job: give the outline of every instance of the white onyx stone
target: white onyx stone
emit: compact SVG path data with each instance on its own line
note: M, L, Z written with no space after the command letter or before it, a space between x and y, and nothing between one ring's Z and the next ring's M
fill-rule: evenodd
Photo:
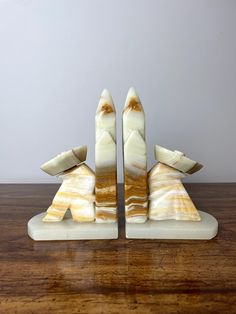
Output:
M118 239L118 222L109 224L105 223L99 223L94 222L86 223L87 222L81 223L75 221L67 214L64 220L57 223L51 222L46 223L42 221L46 213L42 213L37 215L30 219L28 223L28 234L33 240L37 241L72 240L83 240L106 239Z
M101 223L111 223L117 221L117 175L116 130L116 113L112 98L107 89L104 89L101 95L99 103L97 108L95 120L96 133L95 156L95 172L96 176L95 195L95 202L96 222Z
M126 100L123 113L123 136L124 170L124 180L125 214L126 222L135 223L143 223L147 220L148 206L148 196L147 173L147 158L145 136L145 116L143 108L139 98L134 88L130 88Z
M179 239L184 240L209 240L213 238L217 235L218 229L218 223L216 219L211 215L205 212L199 211L201 219L200 221L187 221L165 220L155 221L149 220L142 224L136 224L126 223L126 238L133 239L168 239L175 240Z

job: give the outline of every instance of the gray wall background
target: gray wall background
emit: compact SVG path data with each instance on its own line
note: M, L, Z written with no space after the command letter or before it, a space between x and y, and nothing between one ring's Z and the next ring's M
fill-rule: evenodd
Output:
M0 0L0 183L58 182L56 178L49 177L38 169L41 164L62 151L84 143L88 145L88 164L94 168L94 117L101 90L106 86L113 96L117 111L118 135L118 163L119 181L122 182L121 119L122 109L128 88L133 85L140 95L146 114L146 121L149 167L154 163L153 147L155 143L174 149L184 151L188 156L200 161L206 166L203 170L187 179L186 181L199 182L236 181L235 159L236 153L235 137L236 131L236 1L206 0L181 0L175 1L161 0L86 0L82 1L64 0Z

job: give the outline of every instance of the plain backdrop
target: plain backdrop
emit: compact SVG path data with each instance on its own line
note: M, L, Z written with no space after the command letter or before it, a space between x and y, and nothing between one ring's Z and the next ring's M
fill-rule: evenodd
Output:
M61 152L82 144L88 144L88 156L87 163L94 169L94 117L100 94L103 88L108 88L113 96L117 112L118 150L118 179L122 182L121 120L123 107L128 88L133 85L138 91L146 113L146 133L148 149L148 163L150 168L154 163L153 146L158 144L185 152L188 156L203 163L205 167L198 173L186 180L194 182L203 182L236 181L236 143L236 1L220 0L115 0L0 0L0 182L5 183L57 182L57 178L48 176L39 169L41 164Z

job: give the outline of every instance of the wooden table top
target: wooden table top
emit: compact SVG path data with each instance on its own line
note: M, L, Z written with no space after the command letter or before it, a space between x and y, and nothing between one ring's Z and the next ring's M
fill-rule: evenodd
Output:
M58 186L54 185L0 185L0 225L1 229L0 262L0 314L15 313L38 313L42 314L53 313L122 313L236 313L236 184L186 184L187 189L198 208L214 215L219 220L219 235L211 241L155 240L126 240L124 234L124 218L120 217L120 234L117 240L69 241L35 242L27 236L27 221L36 214L46 210ZM119 210L123 212L122 193L122 186L119 186Z

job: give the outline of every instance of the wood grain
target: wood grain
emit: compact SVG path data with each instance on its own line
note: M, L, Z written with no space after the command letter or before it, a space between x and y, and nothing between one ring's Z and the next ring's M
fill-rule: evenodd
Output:
M218 219L220 227L218 236L210 241L186 241L126 240L124 236L123 201L122 186L119 186L119 195L120 235L118 240L35 242L27 236L27 221L34 215L47 209L58 186L54 185L0 185L0 227L1 232L0 259L0 314L17 313L38 313L42 314L53 313L144 313L236 313L236 184L187 184L186 188L198 208L212 214Z

